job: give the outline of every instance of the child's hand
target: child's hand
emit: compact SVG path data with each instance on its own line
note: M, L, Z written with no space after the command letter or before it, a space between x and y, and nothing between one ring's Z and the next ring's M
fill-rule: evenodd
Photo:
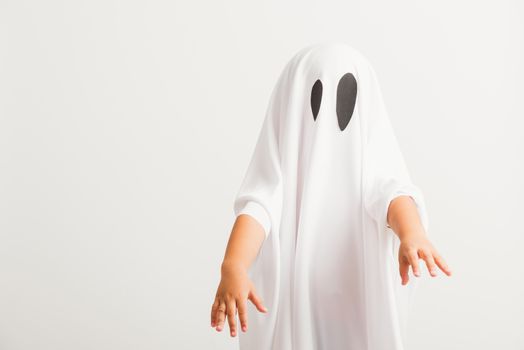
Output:
M222 331L226 315L227 314L230 333L233 338L236 334L236 315L237 309L243 333L247 331L247 300L249 299L259 311L266 313L267 311L256 291L252 282L248 277L247 272L244 268L237 266L228 266L222 265L222 276L211 311L211 326L216 328L217 331Z
M408 272L411 265L413 274L418 277L420 276L419 264L418 259L420 258L424 260L431 276L434 277L437 275L437 265L446 275L451 276L451 271L447 264L424 234L415 233L402 236L399 251L399 257L400 273L402 280L402 285L408 284L409 279Z

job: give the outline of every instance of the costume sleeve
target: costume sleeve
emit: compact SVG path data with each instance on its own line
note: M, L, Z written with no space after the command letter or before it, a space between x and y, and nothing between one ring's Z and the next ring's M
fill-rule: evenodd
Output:
M364 130L365 140L363 151L363 197L365 209L379 225L389 227L387 223L387 213L390 202L395 198L401 195L410 196L416 204L421 222L426 232L428 228L428 219L422 191L411 181L406 165L385 107L375 71L370 65L366 79L361 79L362 99L362 115L366 117Z
M248 167L241 185L237 193L233 206L235 215L247 214L254 218L263 227L266 239L271 231L278 226L282 204L282 180L278 139L279 135L279 126L281 106L281 96L280 92L286 76L284 70L281 74L271 94L262 126Z

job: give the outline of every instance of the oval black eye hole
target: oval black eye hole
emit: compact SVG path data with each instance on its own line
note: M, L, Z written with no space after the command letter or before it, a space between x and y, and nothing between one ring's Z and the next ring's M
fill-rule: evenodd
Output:
M338 83L337 92L336 111L340 130L342 131L346 128L349 123L353 113L355 105L357 93L357 83L355 77L350 73L345 73L341 78Z
M317 115L318 115L321 103L323 87L322 83L320 79L317 79L312 88L310 102L314 120L316 121Z

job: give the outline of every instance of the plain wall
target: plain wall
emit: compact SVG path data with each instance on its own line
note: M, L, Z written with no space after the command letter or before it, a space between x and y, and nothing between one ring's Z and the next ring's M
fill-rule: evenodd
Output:
M219 280L220 264L234 219L232 204L252 153L273 84L287 60L300 48L324 40L344 41L362 52L375 66L390 116L414 182L422 189L428 206L431 237L454 271L454 276L431 279L424 270L411 322L409 349L524 349L524 298L523 153L524 11L520 1L289 1L13 1L0 0L0 350L29 349L234 349L238 339L210 328L210 309Z

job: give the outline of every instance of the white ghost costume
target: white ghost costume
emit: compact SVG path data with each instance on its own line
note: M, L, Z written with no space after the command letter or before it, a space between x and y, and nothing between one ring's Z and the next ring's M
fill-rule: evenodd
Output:
M265 230L265 239L248 273L269 312L263 314L248 302L248 332L238 332L240 350L352 350L400 350L406 347L406 329L411 297L417 282L414 277L403 287L398 270L398 249L400 241L387 223L387 211L391 200L400 195L410 195L416 204L421 221L427 233L427 215L421 191L412 183L383 102L375 71L365 57L351 46L337 42L324 42L308 46L298 51L284 67L271 94L264 121L245 175L234 202L234 215L247 214L257 220Z

